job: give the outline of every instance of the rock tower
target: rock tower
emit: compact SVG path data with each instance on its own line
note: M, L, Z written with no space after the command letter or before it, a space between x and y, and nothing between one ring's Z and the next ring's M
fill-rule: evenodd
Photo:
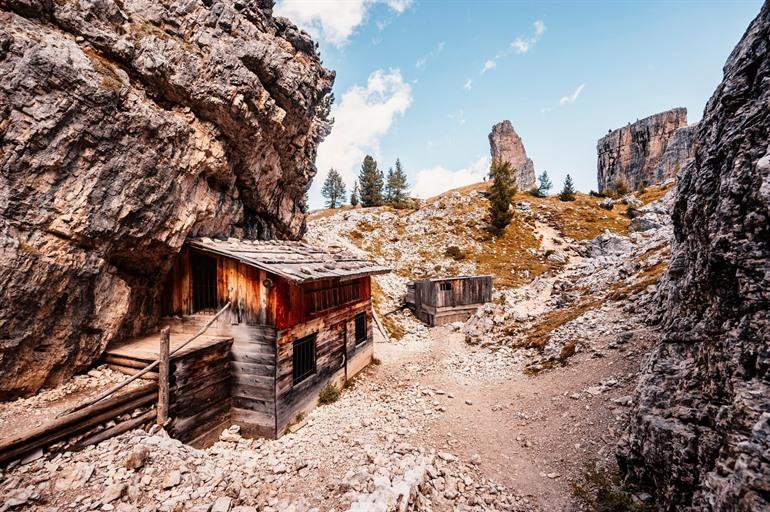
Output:
M529 190L535 186L535 172L532 160L528 157L521 139L514 129L510 121L506 120L494 125L489 135L490 148L492 158L507 161L511 164L515 171L514 176L515 182L519 190L524 191Z
M677 108L650 116L622 128L612 131L597 142L597 178L599 190L614 188L617 182L623 181L631 191L638 189L642 184L651 185L662 182L676 175L692 158L694 153L693 138L698 126L687 126L687 112L685 108Z

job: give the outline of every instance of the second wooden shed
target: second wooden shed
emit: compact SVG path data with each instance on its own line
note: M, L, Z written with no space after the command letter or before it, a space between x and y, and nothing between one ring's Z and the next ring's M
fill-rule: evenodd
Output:
M492 296L492 276L463 276L447 278L437 278L408 282L407 287L407 297L406 302L420 320L432 326L437 326L458 321L465 321L473 315L479 306L491 300Z

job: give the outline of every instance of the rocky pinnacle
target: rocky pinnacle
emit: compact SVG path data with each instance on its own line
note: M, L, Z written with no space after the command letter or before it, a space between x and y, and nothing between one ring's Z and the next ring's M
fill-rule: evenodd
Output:
M531 159L527 155L521 139L514 129L510 121L506 120L494 125L489 135L490 149L492 158L509 162L515 171L514 175L516 184L519 190L523 191L527 191L535 186L535 174L534 165Z

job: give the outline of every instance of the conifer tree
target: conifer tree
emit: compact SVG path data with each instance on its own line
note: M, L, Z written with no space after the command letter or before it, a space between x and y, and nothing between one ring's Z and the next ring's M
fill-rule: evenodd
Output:
M551 189L552 187L552 183L545 169L542 174L538 178L539 185L537 188L537 197L546 197Z
M359 190L358 181L355 181L353 190L350 197L350 202L351 206L357 206L359 203Z
M510 208L511 200L516 191L515 185L513 182L513 170L509 162L496 159L492 163L489 174L492 180L488 196L489 200L490 230L495 235L500 236L512 219L513 214Z
M390 185L392 178L393 180L394 173L393 169L394 168L390 167L384 181L384 188L383 199L385 204L392 205L393 190Z
M346 194L346 187L339 172L335 169L331 168L321 190L322 195L326 200L327 207L333 209L343 205Z
M559 195L560 201L575 201L576 197L576 193L571 176L567 173L565 180L563 188Z
M408 191L409 186L407 182L407 178L401 164L400 159L397 158L395 165L395 171L391 168L388 173L386 185L386 193L387 203L396 208L401 208L405 206L409 198Z
M364 159L358 176L359 190L359 197L361 204L365 207L381 206L383 202L384 177L382 172L378 169L376 161L371 156L367 155Z

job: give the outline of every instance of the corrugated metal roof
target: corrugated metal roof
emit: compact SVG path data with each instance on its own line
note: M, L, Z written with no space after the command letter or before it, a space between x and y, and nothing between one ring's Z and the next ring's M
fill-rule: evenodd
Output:
M226 256L238 260L247 264L296 282L302 282L333 278L347 279L361 276L389 273L391 269L377 264L348 252L328 252L302 242L273 240L269 241L247 240L234 238L218 239L203 237L186 240L189 246L202 251Z

